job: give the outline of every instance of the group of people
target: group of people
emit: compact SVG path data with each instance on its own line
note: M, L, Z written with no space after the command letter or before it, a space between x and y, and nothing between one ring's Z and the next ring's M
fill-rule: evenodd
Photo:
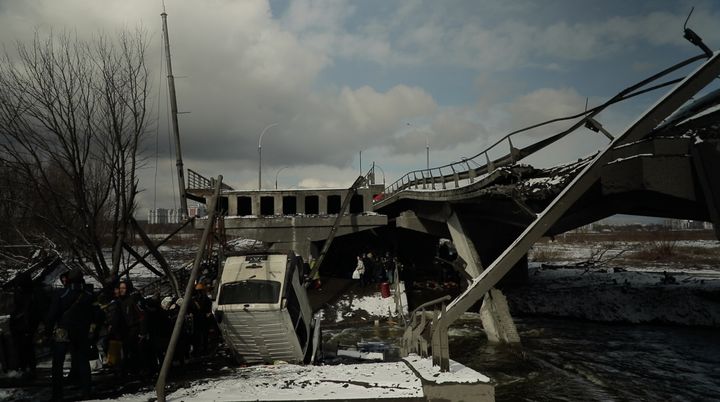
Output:
M62 400L64 383L73 383L78 386L83 396L89 395L91 379L90 360L102 359L104 366L125 377L155 375L163 361L183 299L169 296L161 299L159 295L145 297L126 279L111 281L98 292L94 292L92 286L85 283L82 271L75 269L61 275L62 287L55 290L46 312L40 311L32 301L40 297L28 277L20 281L15 292L15 309L11 317L11 331L17 348L19 368L32 375L35 369L35 333L41 329L40 339L49 341L52 353L52 395L54 400ZM176 364L182 366L187 358L205 355L211 348L211 339L217 339L218 330L212 312L212 303L205 283L198 282L192 295L174 356ZM63 377L63 365L68 351L71 355L71 368L69 376Z
M358 280L363 287L373 283L389 282L392 283L395 279L396 270L402 270L402 264L390 252L386 252L384 256L379 256L371 251L363 254L358 255L355 270L353 271L352 278Z

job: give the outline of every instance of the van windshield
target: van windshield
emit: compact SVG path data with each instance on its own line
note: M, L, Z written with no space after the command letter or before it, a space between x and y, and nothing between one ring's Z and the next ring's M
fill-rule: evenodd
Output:
M277 303L280 295L281 283L277 281L255 280L242 281L227 283L222 286L218 303L221 305L226 304L254 304L259 303L268 304Z

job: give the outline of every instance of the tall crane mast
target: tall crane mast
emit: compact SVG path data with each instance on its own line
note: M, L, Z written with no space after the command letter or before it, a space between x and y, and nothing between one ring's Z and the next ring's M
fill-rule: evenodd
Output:
M161 13L163 34L167 68L167 76L171 110L171 120L175 143L176 157L176 165L178 181L178 187L180 198L182 220L185 220L188 216L187 196L186 191L180 138L178 124L178 117L177 104L173 73L172 69L167 21L167 14L163 3L163 12Z

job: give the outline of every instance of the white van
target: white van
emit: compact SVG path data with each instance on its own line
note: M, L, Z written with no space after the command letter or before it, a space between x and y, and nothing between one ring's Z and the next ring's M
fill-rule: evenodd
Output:
M308 362L314 353L311 343L313 323L312 312L306 291L301 282L302 260L293 253L270 252L227 257L224 263L220 283L214 305L214 311L225 342L230 348L240 363L271 363L278 360L294 363Z

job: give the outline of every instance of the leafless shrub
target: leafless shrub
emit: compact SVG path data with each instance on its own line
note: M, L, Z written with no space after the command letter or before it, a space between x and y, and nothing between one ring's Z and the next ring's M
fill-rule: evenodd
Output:
M546 244L534 246L530 253L529 257L531 261L538 262L553 262L558 261L563 259L564 255L561 251L557 249L549 246Z

